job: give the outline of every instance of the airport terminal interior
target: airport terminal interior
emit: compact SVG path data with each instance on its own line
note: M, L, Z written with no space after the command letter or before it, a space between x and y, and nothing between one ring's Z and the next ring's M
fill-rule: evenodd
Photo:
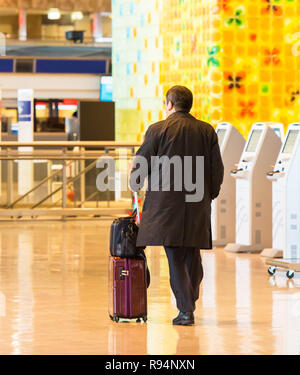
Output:
M125 355L261 355L300 355L300 10L300 0L121 0L69 1L55 0L48 2L0 0L0 340L0 355L61 355L74 354ZM216 131L224 167L224 179L219 196L212 201L211 226L213 250L201 250L204 273L193 326L174 326L171 321L178 313L174 296L170 288L168 261L162 246L148 246L145 251L151 280L147 293L147 321L112 319L108 311L113 288L109 280L110 232L113 219L129 216L137 207L142 212L146 189L139 191L137 199L128 188L129 165L141 143L150 124L166 119L164 99L167 91L174 85L188 86L194 97L191 114L200 120L210 123ZM100 161L114 161L115 168L106 181L113 189L99 189L98 180L105 167Z

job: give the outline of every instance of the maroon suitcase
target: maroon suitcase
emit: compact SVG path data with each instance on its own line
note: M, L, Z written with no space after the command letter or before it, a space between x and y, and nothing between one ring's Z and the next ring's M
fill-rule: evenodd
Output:
M109 256L109 313L110 317L113 321L118 322L119 318L132 319L136 319L139 323L142 318L145 323L147 320L147 284L146 263L144 257L133 258L120 258Z

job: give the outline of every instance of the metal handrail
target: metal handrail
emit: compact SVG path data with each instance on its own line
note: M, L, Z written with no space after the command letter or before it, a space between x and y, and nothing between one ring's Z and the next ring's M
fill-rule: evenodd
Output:
M100 192L96 191L94 192L87 197L83 202L81 202L77 205L75 206L78 208L82 207L82 205L86 202L87 202L99 193Z
M57 156L50 156L46 157L38 154L32 153L27 155L21 154L11 154L7 156L2 156L0 152L0 160L6 161L19 160L28 160L26 161L35 160L44 160L42 159L61 161L67 160L73 161L94 160L99 158L102 156L108 156L113 158L117 158L120 160L127 159L124 157L119 157L119 155L110 153L87 154L83 153L78 156L66 153L62 154L58 154Z
M59 170L48 176L43 179L36 185L31 189L17 199L9 205L8 204L7 208L13 208L15 204L22 200L27 196L36 190L45 183L57 175L61 173L61 170Z
M112 150L121 149L119 148L131 149L133 154L136 147L139 147L142 143L138 142L90 141L62 141L52 142L42 141L30 142L0 141L0 160L33 160L37 159L58 160L89 160L98 158L102 154L106 154L110 153L110 156L113 156ZM37 147L45 149L33 150L19 150L18 147L29 147L33 148ZM67 150L70 148L77 148L81 150ZM92 149L94 148L97 150L86 150L86 148Z
M67 147L71 147L98 148L111 149L120 148L124 148L139 147L141 144L141 142L113 141L38 141L28 142L6 141L0 141L0 147L52 147L56 148Z
M68 185L69 184L73 182L77 179L83 174L87 173L90 170L94 168L97 162L98 161L95 161L81 171L75 176L68 181ZM63 185L59 187L54 191L49 194L37 203L31 207L33 209L37 207L48 199L59 191L63 189Z
M45 215L46 211L36 209L45 201L62 190L62 208L57 211L62 213L63 218L66 208L66 193L67 185L81 178L82 191L79 206L83 206L85 201L95 194L92 193L86 200L85 193L85 187L83 179L84 174L95 167L98 159L102 156L120 160L126 160L135 153L135 149L141 145L141 142L90 141L38 141L32 142L0 141L0 162L5 159L8 163L7 191L10 191L12 176L12 168L13 160L60 160L63 164L63 176L62 185L53 191L41 200L33 205L29 210L24 211L24 215L29 212L35 215L35 212L42 212L41 215ZM13 202L11 198L12 194L8 192L6 209L7 215L13 217L15 212L17 217L19 213L23 211L15 208L15 205L46 182L52 179L56 176L61 173L61 169L46 177L35 186ZM79 160L82 166L80 172L75 176L70 179L66 177L66 168L70 161ZM84 167L84 160L94 160L88 167ZM106 210L96 208L96 212L110 212L108 207ZM128 149L124 154L119 155L118 149ZM24 148L20 150L20 147L31 148L28 151ZM91 211L82 211L87 215ZM4 211L0 210L2 217Z

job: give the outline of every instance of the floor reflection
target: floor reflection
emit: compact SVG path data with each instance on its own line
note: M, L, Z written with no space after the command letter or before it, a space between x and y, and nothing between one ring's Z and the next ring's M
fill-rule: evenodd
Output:
M287 280L284 273L278 271L271 279L267 272L267 266L259 255L226 253L220 248L213 251L202 251L204 276L195 314L195 325L191 327L172 326L172 320L178 312L171 297L167 259L162 247L147 248L146 252L151 275L151 283L148 293L148 323L113 323L108 317L108 288L107 284L108 260L109 220L67 221L1 223L0 234L0 354L199 354L300 354L300 278L297 273L294 280Z
M236 296L236 320L240 338L239 343L240 349L239 351L243 354L251 354L254 352L253 341L253 334L251 320L251 315L253 310L252 306L251 295L251 264L249 259L246 259L238 255L235 262Z
M273 313L272 320L273 332L275 343L275 354L300 355L300 293L296 293L272 292L273 304Z
M148 353L147 342L147 334L148 330L147 328L147 324L141 323L132 322L122 323L116 323L110 322L108 330L108 343L107 341L108 350L107 354L112 355L122 355L131 354L140 355Z
M178 332L174 327L169 324L156 324L148 323L147 328L148 337L147 338L147 350L148 354L153 355L171 355L178 354L177 346L180 338L180 334Z
M31 233L18 233L17 264L17 272L15 275L18 285L18 302L14 317L12 324L14 328L11 338L12 354L27 354L32 352L34 344L33 340L34 322L34 300L32 280L32 260L33 254Z
M286 272L287 271L283 272L278 271L274 276L269 277L269 282L271 286L281 288L287 288L291 289L296 288L300 288L300 275L297 273L296 273L294 278L292 279L288 279L285 274Z
M205 333L205 338L208 351L215 352L222 351L222 344L219 339L217 323L217 294L216 263L216 252L202 251L201 254L202 258L202 262L204 274L201 286L201 293L200 300L197 304L197 309L201 309L202 313L202 318L199 324L203 324L206 326ZM199 341L197 344L199 345Z

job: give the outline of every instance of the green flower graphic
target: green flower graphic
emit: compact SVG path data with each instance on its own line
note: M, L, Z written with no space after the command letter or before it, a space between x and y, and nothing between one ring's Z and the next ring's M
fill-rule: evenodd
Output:
M220 62L219 61L216 57L215 55L216 55L220 52L220 48L219 46L215 46L211 48L208 48L208 51L209 57L207 61L207 66L214 65L212 66L218 67L220 66Z
M242 11L243 10L240 9L236 10L235 15L234 17L228 19L227 22L228 25L231 25L235 23L237 26L241 26L243 23L242 18L241 20Z

